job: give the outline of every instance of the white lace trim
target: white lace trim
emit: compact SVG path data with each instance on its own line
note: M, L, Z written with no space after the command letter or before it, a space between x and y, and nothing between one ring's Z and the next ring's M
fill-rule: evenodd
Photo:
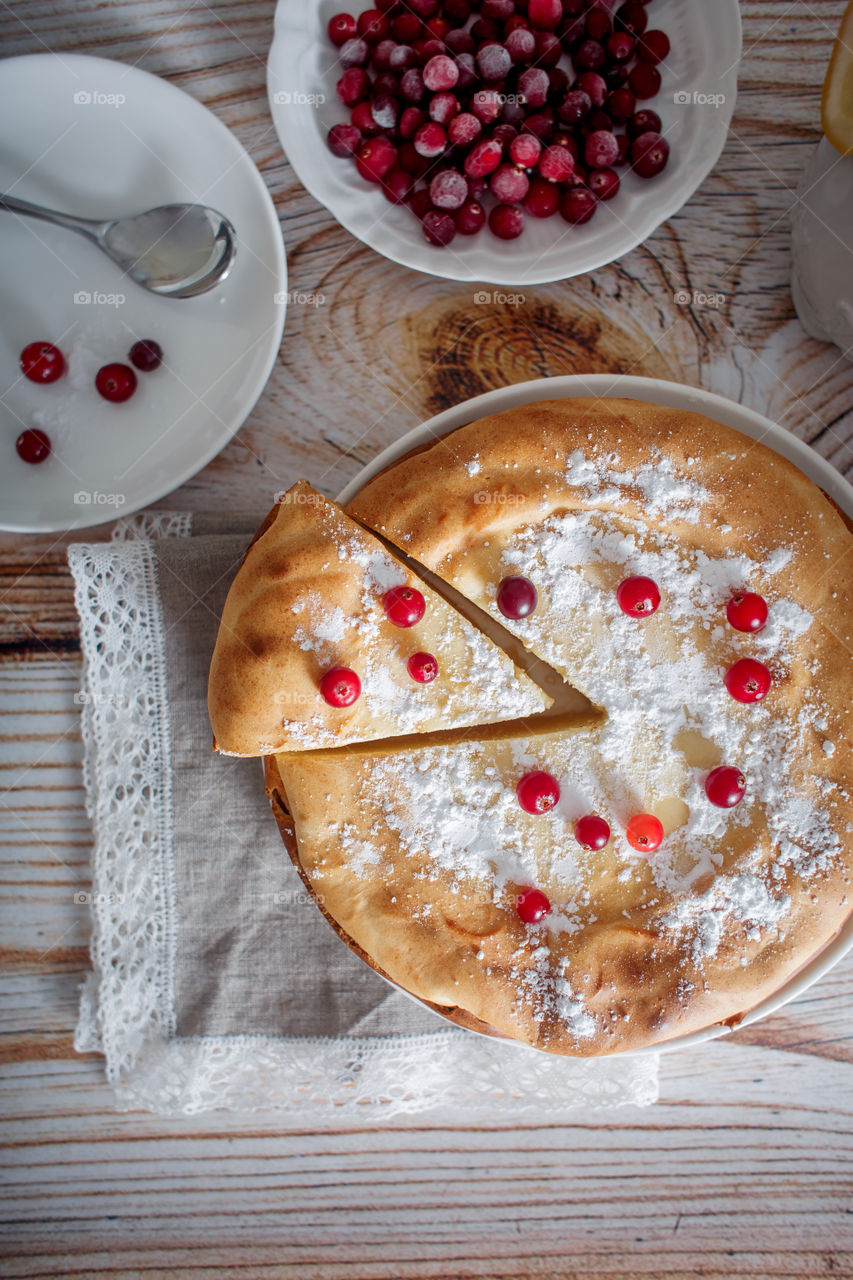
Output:
M107 1073L123 1109L142 1107L166 1114L194 1113L215 1108L250 1110L277 1109L295 1124L383 1123L392 1117L441 1109L443 1121L509 1123L522 1114L553 1122L591 1108L650 1104L657 1098L657 1054L570 1062L454 1029L413 1036L322 1039L254 1036L178 1038L175 1033L174 973L176 933L169 738L161 616L151 536L184 536L190 527L191 513L153 513L154 522L135 516L112 543L71 546L69 554L80 621L85 683L81 695L88 806L94 829L92 972L83 987L75 1048L104 1052Z
M189 536L192 528L193 513L189 511L180 512L162 511L143 511L127 517L117 522L111 535L113 541L126 541L138 538L151 539Z

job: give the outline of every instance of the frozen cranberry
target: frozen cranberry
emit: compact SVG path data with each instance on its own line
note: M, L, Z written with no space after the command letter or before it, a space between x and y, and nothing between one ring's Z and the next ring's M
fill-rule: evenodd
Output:
M483 124L491 123L500 116L503 104L501 95L495 89L483 89L475 92L471 97L470 109Z
M511 240L520 236L524 228L524 214L522 209L516 205L504 204L498 204L491 211L488 217L488 225L494 235L504 240Z
M527 12L530 23L537 28L547 30L554 30L558 25L562 17L562 5L559 0L529 0Z
M730 599L727 606L727 618L730 625L737 631L750 633L760 631L766 623L768 615L768 607L763 597L755 593L738 593Z
M385 39L376 44L372 53L372 66L374 70L386 72L391 68L391 55L398 48L403 48L403 46L398 46L394 40L389 39ZM408 50L409 57L413 56L412 50Z
M574 825L573 833L578 843L583 847L590 850L598 850L604 848L609 841L611 833L609 825L603 818L594 814L582 816Z
M480 17L473 24L470 29L471 36L476 42L480 43L498 40L500 35L500 26L496 21L486 18Z
M449 22L455 27L461 27L468 21L471 11L471 6L467 0L444 0L444 12Z
M671 47L669 37L661 30L648 30L640 38L637 45L637 53L640 60L654 65L663 61L668 57Z
M518 80L518 91L527 107L537 110L544 106L547 100L549 89L549 81L547 73L541 67L531 67L522 72Z
M386 93L380 93L375 96L370 104L372 117L377 126L381 129L390 131L396 127L399 115L399 107L397 99Z
M327 29L330 40L337 48L356 36L357 30L356 18L347 13L340 13L333 16L329 21Z
M95 386L102 397L113 403L122 403L128 400L134 393L137 387L137 379L133 370L124 364L118 363L111 363L101 368L98 372L95 379Z
M660 133L662 126L660 116L651 109L644 108L634 114L627 123L627 131L632 140L647 132Z
M534 35L529 29L522 27L517 27L506 36L505 46L513 62L527 64L533 59L536 48L536 41Z
M491 137L500 144L505 151L511 142L517 136L518 130L510 124L502 121L492 129Z
M536 39L536 53L535 60L538 65L546 70L556 67L562 55L563 50L560 40L553 32L545 30L539 30L535 33Z
M450 52L457 55L464 53L473 54L476 47L475 43L469 32L460 28L449 32L445 41L446 46Z
M630 154L631 160L635 172L642 178L652 178L661 172L666 166L669 156L669 145L663 137L657 133L649 132L641 135L632 142Z
M486 216L484 208L477 200L469 199L458 211L456 215L456 226L459 234L470 235L478 233L485 224Z
M360 129L351 124L342 123L332 126L327 136L327 144L331 153L340 158L344 158L353 155L361 144L363 139Z
M571 126L580 123L591 109L592 104L589 95L579 90L572 90L567 95L556 111L561 122Z
M27 463L35 465L45 461L51 454L52 448L50 440L47 434L39 428L29 428L21 432L16 441L16 450L20 458Z
M349 668L343 667L335 667L326 672L320 681L319 687L321 695L328 704L335 707L344 707L352 705L359 697L361 690L361 683L357 674Z
M431 209L423 217L422 224L424 236L428 243L441 247L445 246L452 241L456 233L456 225L453 218L450 214Z
M513 163L521 167L530 169L534 167L538 161L542 151L542 145L538 138L531 134L520 134L511 141L509 147L509 153Z
M402 45L396 45L390 52L388 61L389 71L397 75L417 67L417 56L412 48Z
M743 703L751 703L763 700L771 687L772 677L767 667L759 661L749 658L744 658L735 662L725 674L725 685L732 698Z
M439 8L439 0L408 0L407 7L415 13L420 18L425 21L436 14Z
M523 125L523 130L531 133L544 143L550 136L554 127L553 113L546 110L528 116Z
M396 100L399 96L399 79L398 75L390 71L385 71L376 76L373 82L373 94L374 98L378 94L388 94Z
M652 98L659 92L661 85L661 75L657 67L645 62L639 62L630 70L628 82L637 99L643 100Z
M529 189L529 178L524 171L510 164L504 164L493 173L490 180L490 188L496 199L507 205L519 203L526 197Z
M444 92L454 88L459 78L459 71L456 63L453 58L445 54L439 54L429 59L423 69L423 77L424 83L428 89L434 92Z
M369 102L363 101L356 104L351 113L351 124L367 138L374 137L381 133L381 127L376 122Z
M405 100L412 104L418 104L423 100L426 91L421 71L417 68L412 68L405 71L400 79L400 93Z
M430 196L434 207L445 210L452 210L460 208L466 201L469 193L468 184L464 176L454 169L448 169L436 174L430 184Z
M502 157L502 148L500 144L491 139L485 139L476 143L464 160L464 172L471 177L486 177L490 174L500 165Z
M400 117L398 128L401 137L409 142L427 118L424 112L415 106L409 106L404 109Z
M551 904L546 894L535 888L527 888L518 894L516 901L516 909L519 917L525 924L537 924L551 912Z
M469 112L463 112L453 117L448 126L448 137L453 146L468 146L477 139L482 131L482 125L475 115Z
M393 18L390 29L391 35L394 39L404 45L409 45L420 37L422 32L422 21L414 14L407 11Z
M628 162L631 142L627 134L615 134L619 150L618 159L614 162L618 165L623 165Z
M516 901L516 909L519 917L525 924L537 924L551 912L551 904L546 894L535 888L527 888L518 894Z
M511 18L515 11L515 5L514 0L483 0L480 10L483 17L498 22L504 22Z
M512 61L509 51L502 45L495 42L481 45L476 55L477 66L484 80L491 82L503 80L508 75L512 65Z
M429 19L425 24L425 29L428 35L444 43L446 37L449 33L451 28L449 23L445 17L439 14Z
M370 55L369 47L366 41L359 37L348 40L341 46L339 56L339 64L346 69L353 67L364 67L368 62Z
M537 608L538 595L534 584L526 577L520 575L503 578L498 587L496 600L498 608L502 615L510 619L517 620L527 617Z
M427 122L419 128L413 139L414 148L422 157L433 158L439 156L445 149L447 141L447 136L442 126L434 122Z
M664 830L662 824L655 816L648 814L635 815L628 823L625 832L627 841L632 848L641 852L651 853L658 848L662 842L664 835Z
M383 194L392 204L401 204L405 202L411 193L412 185L414 180L413 176L401 168L395 166L386 174L381 183Z
M388 18L377 9L368 9L361 13L357 20L357 30L359 36L372 45L376 45L388 37L390 26Z
M464 52L457 55L456 61L459 71L459 78L457 89L460 91L470 87L478 81L476 66L473 54Z
M544 150L538 164L538 173L541 178L558 183L566 182L572 176L575 166L574 158L565 147L558 145L551 145Z
M65 360L59 348L52 343L38 341L28 344L22 351L20 357L20 368L28 380L40 384L49 384L59 379L65 370Z
M551 217L556 211L560 195L559 190L555 184L541 179L533 178L527 196L524 201L524 209L533 216L539 218Z
M620 188L620 178L614 169L610 168L591 170L586 181L589 188L595 195L599 201L606 201L612 199L618 192Z
M446 56L445 47L442 41L434 39L428 39L417 43L413 47L424 67L433 58L437 56Z
M606 47L608 57L617 62L624 62L631 58L635 48L635 38L626 31L616 31L608 39Z
M404 141L398 150L397 163L405 172L417 178L422 177L427 173L431 165L431 161L425 157L421 156L415 149L411 141Z
M337 83L336 88L337 95L346 106L353 107L364 98L368 91L370 82L365 71L359 67L351 67L342 74Z
M525 812L537 815L548 812L558 803L560 796L560 789L556 778L544 771L535 771L522 776L517 785L516 792L519 803Z
M606 60L606 53L602 43L592 39L584 39L576 45L572 52L572 61L577 72L597 71L603 66Z
M626 86L629 78L629 68L627 64L621 63L611 63L602 70L609 90Z
M356 153L356 166L360 175L367 180L376 183L380 182L396 162L396 149L386 137L375 137L365 141Z
M597 202L595 195L585 187L577 186L565 191L560 198L559 205L560 213L564 220L573 225L579 225L588 222L596 212Z
M152 372L161 366L163 358L163 352L159 343L152 339L146 339L138 341L132 345L128 357L132 365L137 369L143 372ZM345 129L349 126L341 126Z
M738 804L742 799L746 791L746 780L744 776L738 769L728 766L719 766L711 771L706 778L704 786L707 797L711 803L720 808L731 808Z
M633 115L636 103L636 99L630 90L624 87L614 90L605 101L605 110L612 121L622 123L627 121Z
M422 219L426 216L426 214L433 211L428 188L424 187L415 190L412 194L410 200L410 207L417 218Z
M624 3L615 13L615 24L618 29L626 31L636 36L645 31L648 21L648 16L644 7L643 3Z
M590 72L580 74L572 87L574 91L580 91L588 95L592 108L599 108L603 106L607 96L608 87L604 78L596 72Z
M619 153L618 144L613 133L606 130L597 130L588 136L585 143L584 158L587 165L594 168L607 168L615 162Z
M636 576L623 580L618 587L616 593L617 602L622 612L634 618L644 618L655 613L660 603L661 597L659 587L650 577Z
M414 654L408 659L407 668L410 677L418 683L431 683L438 676L438 664L436 659L432 654L425 652L419 652Z
M568 91L569 85L569 78L565 71L559 66L548 71L549 89L549 98L553 101L562 101Z
M430 119L446 127L460 111L460 105L456 96L448 92L441 92L433 95L428 108Z
M426 607L424 596L415 588L404 585L391 587L382 597L382 603L386 616L393 625L403 628L408 628L416 624L423 618Z

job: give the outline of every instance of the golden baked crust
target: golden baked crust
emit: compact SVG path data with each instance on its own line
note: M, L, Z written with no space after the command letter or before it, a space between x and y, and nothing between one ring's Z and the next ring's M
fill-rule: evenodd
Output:
M376 538L302 480L286 494L247 553L226 599L210 671L208 701L216 748L228 754L248 756L283 750L328 746L536 714L551 702L495 645L408 571ZM410 629L392 626L382 609L382 594L395 584L416 584L428 603L423 619ZM330 707L319 694L319 680L325 670L338 665L354 668L362 680L362 695L348 708ZM431 684L416 684L407 673L406 659L420 650L439 655L439 675Z
M504 1033L555 1052L589 1054L635 1047L743 1014L826 946L850 913L852 804L850 794L853 540L832 505L798 470L770 450L707 418L640 402L576 400L534 404L473 423L373 480L348 508L498 619L494 591L501 577L522 572L538 585L540 606L528 620L502 623L606 711L605 725L578 735L422 749L385 762L339 755L277 760L295 823L302 867L345 933L396 982L439 1006L460 1007ZM512 803L523 758L565 783L561 810L531 820ZM744 706L727 697L722 674L743 655L768 664L775 682L765 703ZM656 578L665 598L655 617L637 623L615 609L614 586L636 572ZM770 600L770 623L757 636L734 632L725 621L725 603L736 589L756 589ZM748 776L747 798L734 810L715 810L704 797L703 778L719 763L735 764ZM622 834L629 816L640 811L658 813L668 833L660 851L645 862L629 849ZM554 910L549 924L526 929L512 912L511 896L521 877L549 891ZM582 855L570 835L575 816L603 811L615 834L602 854ZM468 805L469 824L491 830L493 863L471 862L469 845L445 834L448 811L461 823ZM437 808L422 784L429 777L446 802ZM488 828L495 807L502 811L502 826ZM501 863L515 839L517 862Z

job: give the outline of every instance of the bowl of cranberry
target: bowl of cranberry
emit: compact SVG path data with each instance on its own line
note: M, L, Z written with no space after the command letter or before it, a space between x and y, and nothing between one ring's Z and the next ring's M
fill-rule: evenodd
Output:
M342 0L279 0L267 73L271 112L284 149L302 183L351 233L389 259L440 277L517 286L570 278L614 261L642 242L687 201L716 163L725 142L736 98L741 29L738 0L498 0L374 0L372 8L341 8Z

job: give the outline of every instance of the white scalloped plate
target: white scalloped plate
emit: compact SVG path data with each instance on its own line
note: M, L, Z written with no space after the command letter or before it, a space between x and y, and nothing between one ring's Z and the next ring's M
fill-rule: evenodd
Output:
M341 71L325 30L329 18L341 8L341 0L279 0L268 64L268 91L272 115L283 148L304 186L355 236L392 261L447 279L519 286L565 279L594 270L627 254L684 205L715 165L724 146L735 104L742 39L739 0L655 0L653 22L670 36L673 50L662 68L662 91L648 105L658 111L673 150L665 173L650 182L622 169L622 189L612 201L602 204L589 224L571 228L558 216L545 220L528 218L522 237L508 245L485 231L474 237L458 237L445 250L426 244L419 223L409 209L390 205L377 187L358 176L353 162L333 157L324 142L329 126L346 118L346 110L336 97L335 85ZM719 106L707 100L712 95L724 96ZM685 94L689 103L676 100Z
M347 504L373 476L416 447L426 444L461 426L485 416L544 399L586 396L631 398L701 413L761 442L793 463L829 496L849 518L853 519L853 488L828 461L764 416L716 394L663 380L625 375L595 374L538 379L485 393L431 418L401 437L358 473L337 498L339 503ZM697 1045L758 1021L800 996L853 948L853 914L834 938L771 996L747 1012L734 1028L722 1023L643 1049L632 1051L623 1056L661 1052Z

